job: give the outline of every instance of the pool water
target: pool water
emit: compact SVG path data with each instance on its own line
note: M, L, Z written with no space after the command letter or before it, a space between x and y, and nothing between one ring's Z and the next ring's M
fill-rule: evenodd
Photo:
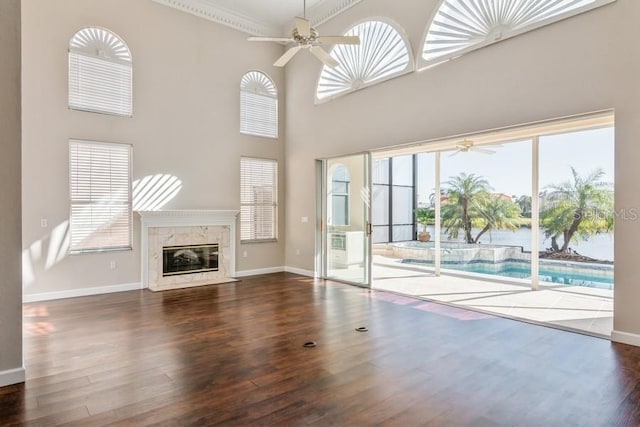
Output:
M541 265L539 271L539 277L541 282L552 283L561 285L580 286L612 290L614 281L612 275L608 275L604 276L591 274L587 271L579 271L575 269L568 271L555 270L547 266ZM487 266L487 264L443 264L442 268L446 269L491 275L503 276L521 279L527 279L531 277L530 267L522 265L514 265L515 263L506 262L501 264L492 266ZM405 259L402 263L415 263L426 264L420 260L413 260Z
M608 277L590 275L586 273L557 271L541 268L539 272L540 281L566 285L592 287L606 289L613 289L613 279ZM471 265L464 266L456 266L456 270L468 271L478 273L504 276L523 279L527 279L531 277L530 269L516 266L505 266L504 268L494 269L478 266ZM451 268L450 265L445 268Z

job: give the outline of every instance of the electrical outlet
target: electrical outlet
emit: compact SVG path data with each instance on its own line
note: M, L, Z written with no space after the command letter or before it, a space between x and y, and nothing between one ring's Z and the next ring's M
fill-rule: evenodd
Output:
M41 218L40 222L41 228L47 228L48 226L48 220L45 218Z
M111 260L110 263L110 269L114 270L115 269L117 268L117 261L113 260Z
M245 259L247 256L247 251L245 251L247 250L243 251L242 255Z
M309 218L305 216L301 217L301 222L303 223L307 223L309 222Z
M300 249L296 249L296 255L300 255L301 252Z

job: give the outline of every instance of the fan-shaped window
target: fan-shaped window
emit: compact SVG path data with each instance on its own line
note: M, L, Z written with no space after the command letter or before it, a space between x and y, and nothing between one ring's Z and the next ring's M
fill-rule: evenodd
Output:
M422 60L424 66L430 66L461 55L467 52L586 11L616 0L451 0L441 0L440 6L436 10L428 28L423 47Z
M132 66L131 53L122 39L106 29L90 27L80 30L71 39L69 49L69 107L73 109L125 116L132 116Z
M413 67L408 40L392 24L377 20L372 20L363 22L355 26L345 33L346 36L359 36L361 41L359 45L337 44L330 52L331 56L338 61L339 65L333 68L325 65L321 72L316 93L316 100L322 101L372 85L410 71Z
M240 118L240 129L241 133L252 135L274 138L278 138L278 107L277 90L273 82L268 76L261 72L255 71L250 71L244 75L241 81Z

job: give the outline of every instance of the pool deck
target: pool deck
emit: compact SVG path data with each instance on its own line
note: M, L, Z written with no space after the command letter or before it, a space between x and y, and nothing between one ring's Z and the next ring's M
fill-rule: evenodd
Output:
M537 291L532 291L528 285L501 283L472 278L448 275L434 276L432 268L413 265L402 264L400 259L379 255L373 255L372 288L460 306L478 311L535 323L547 324L565 329L597 336L609 339L613 328L613 291L603 289L563 285L544 285Z

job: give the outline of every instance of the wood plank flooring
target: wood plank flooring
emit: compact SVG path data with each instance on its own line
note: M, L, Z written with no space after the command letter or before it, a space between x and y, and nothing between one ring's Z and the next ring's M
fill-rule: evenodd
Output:
M121 425L255 425L522 426L636 426L640 424L640 348L616 344L609 341L467 311L438 304L285 273L246 278L240 282L158 293L137 291L28 304L24 306L26 384L0 388L0 425L76 426ZM316 348L302 348L306 341L317 341ZM368 326L368 332L355 332L358 326Z

